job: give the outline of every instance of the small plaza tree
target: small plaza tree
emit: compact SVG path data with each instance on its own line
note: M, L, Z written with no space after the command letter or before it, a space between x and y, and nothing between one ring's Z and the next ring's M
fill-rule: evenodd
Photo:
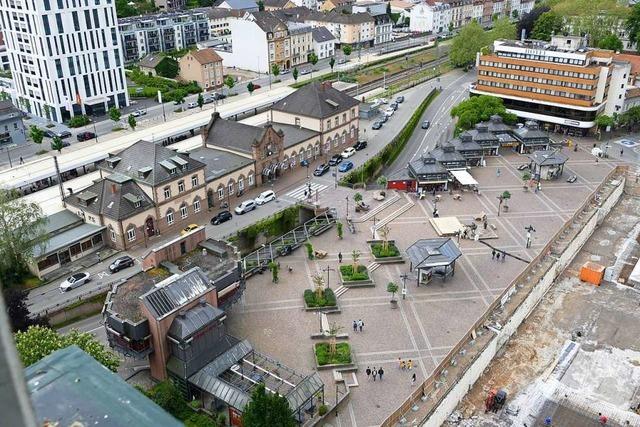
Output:
M354 194L353 198L356 203L362 201L363 199L363 198L362 194L358 192Z
M390 229L388 225L384 225L384 226L379 229L378 228L378 233L382 236L383 242L382 247L383 245L383 250L384 252L388 251L389 245L388 238L390 233Z
M343 225L341 222L337 222L336 226L338 238L341 239L343 238Z
M312 276L312 280L314 287L314 291L316 295L316 297L318 301L322 299L324 294L325 286L324 280L323 276L319 274L316 274Z
M135 131L136 125L137 127L137 122L135 117L133 115L129 115L128 118L128 123L131 128L131 129Z
M359 261L361 254L362 253L358 250L353 250L351 254L352 260L352 268L353 274L357 274L359 265Z
M387 292L391 293L392 295L391 300L392 302L396 301L395 299L395 295L398 291L399 288L398 285L393 282L389 282L387 285Z
M328 333L330 338L329 343L329 352L332 357L336 354L337 348L337 336L339 332L343 329L343 327L338 325L336 322L332 322L330 325Z
M274 283L278 283L279 277L278 278L279 271L279 267L277 262L271 261L268 266L272 274L272 282Z

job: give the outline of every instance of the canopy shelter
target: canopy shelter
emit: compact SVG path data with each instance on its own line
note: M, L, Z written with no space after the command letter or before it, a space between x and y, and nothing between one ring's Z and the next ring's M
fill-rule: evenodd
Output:
M418 270L417 285L429 283L433 276L439 276L446 280L447 276L453 276L455 273L455 262L462 254L455 242L450 238L435 238L431 239L422 239L417 241L406 250L407 255L410 261L410 271Z
M537 181L546 180L558 179L563 173L564 166L568 159L568 156L558 150L539 150L541 151L536 151L529 155L531 162L531 168L534 177Z
M458 183L462 186L477 187L478 183L468 171L464 170L451 170L450 172Z

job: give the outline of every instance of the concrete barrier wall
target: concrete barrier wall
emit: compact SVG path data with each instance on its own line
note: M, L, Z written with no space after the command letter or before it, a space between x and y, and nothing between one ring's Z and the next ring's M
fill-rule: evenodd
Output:
M517 330L517 329L533 310L554 282L555 279L573 259L582 247L591 236L601 221L611 210L619 200L624 188L624 179L620 184L609 196L599 209L590 213L591 217L586 224L578 233L563 252L549 268L545 274L534 287L529 294L512 315L500 331L488 344L462 376L434 410L429 418L424 422L423 427L437 427L442 425L459 404L473 385L477 381L501 348Z

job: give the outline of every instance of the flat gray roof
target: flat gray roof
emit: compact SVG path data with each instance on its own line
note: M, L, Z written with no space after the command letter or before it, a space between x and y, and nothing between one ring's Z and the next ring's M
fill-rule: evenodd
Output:
M243 156L218 149L203 147L189 153L190 157L199 161L205 164L205 180L209 182L225 175L234 170L240 169L253 163L253 160Z
M100 232L107 227L84 223L76 227L53 236L44 242L43 245L36 245L33 249L33 255L35 259L45 257L56 252L61 249L67 247L84 239Z

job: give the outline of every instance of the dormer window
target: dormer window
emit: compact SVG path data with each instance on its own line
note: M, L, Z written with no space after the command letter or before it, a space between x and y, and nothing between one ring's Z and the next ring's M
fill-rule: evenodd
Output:
M177 170L175 167L173 169L172 167L169 171L169 172L171 175L176 174Z
M140 208L141 206L141 201L137 201L134 203L134 207L136 208Z

